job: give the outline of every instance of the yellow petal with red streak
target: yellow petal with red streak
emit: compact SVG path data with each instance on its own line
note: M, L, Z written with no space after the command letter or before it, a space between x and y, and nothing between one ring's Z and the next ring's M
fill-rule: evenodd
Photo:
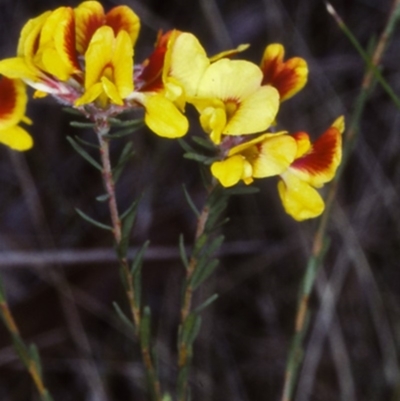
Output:
M133 46L135 45L140 29L140 20L138 16L127 6L121 6L113 7L106 15L106 24L111 27L112 27L116 36L121 31L126 31L130 37L132 45Z
M19 123L24 117L27 102L27 98L25 84L21 81L2 77L0 80L0 130L4 130Z
M5 59L0 61L0 74L12 79L16 78L21 79L25 79L33 81L40 81L43 74L39 69L27 63L25 58L20 57L19 57Z
M79 54L83 55L86 51L93 36L97 29L104 25L105 20L105 16L103 6L99 2L95 1L85 1L78 6L74 9L76 32L76 49Z

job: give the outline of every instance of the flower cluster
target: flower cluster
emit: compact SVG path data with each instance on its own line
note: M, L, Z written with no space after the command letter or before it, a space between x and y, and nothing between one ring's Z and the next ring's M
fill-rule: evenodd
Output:
M313 145L305 132L291 134L277 130L277 115L281 103L301 90L307 82L308 70L306 61L297 57L284 61L284 49L279 43L266 46L260 66L245 60L232 58L246 49L246 45L209 57L197 38L192 34L175 30L159 34L154 50L144 62L134 63L134 50L140 28L140 19L128 6L116 6L106 13L98 1L85 1L75 8L61 7L29 20L22 29L15 57L0 61L0 73L6 77L1 82L13 82L20 97L18 112L22 118L24 99L19 79L36 89L35 97L51 95L64 104L75 108L95 122L104 121L126 110L143 108L145 124L160 137L179 138L187 133L189 124L184 112L188 104L197 109L201 126L215 147L219 159L211 165L211 174L226 188L243 181L247 185L259 178L279 176L278 191L286 211L298 221L321 215L325 204L316 189L333 178L341 158L341 135L344 129L344 121L341 116ZM0 138L14 148L30 147L21 139L12 141ZM11 119L21 138L21 129L16 125L16 118Z

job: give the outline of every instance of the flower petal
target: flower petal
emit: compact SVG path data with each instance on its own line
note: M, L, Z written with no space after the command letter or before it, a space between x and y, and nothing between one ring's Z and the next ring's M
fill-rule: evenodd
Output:
M240 155L235 155L222 161L214 162L211 166L211 171L213 176L218 179L222 186L226 187L230 187L238 183L241 179L244 174L245 166L245 158Z
M106 77L103 76L101 79L101 83L103 84L104 93L105 92L109 99L111 99L112 103L119 105L123 105L123 101L121 97L115 84Z
M111 9L106 15L106 25L112 27L116 36L117 36L120 31L125 31L129 34L131 41L133 47L136 42L140 29L140 20L138 16L127 6L118 6Z
M47 18L51 15L52 11L47 11L35 18L31 19L26 23L21 31L17 49L17 56L22 57L32 58L35 53L36 53L39 41L41 30Z
M96 100L103 92L103 86L102 82L98 82L86 90L85 90L84 94L73 103L77 107L90 103Z
M230 100L234 100L239 103L259 89L262 78L262 73L258 66L250 62L243 60L237 60L221 59L210 65L206 70L201 78L196 96L202 98L218 98L224 101Z
M263 72L264 76L262 83L274 86L279 92L282 101L283 101L291 97L303 88L307 82L308 74L308 67L306 62L303 58L295 57L283 62L284 54L284 47L280 44L271 44L265 49L261 64L261 68Z
M75 27L74 14L72 8L68 7L60 7L51 13L44 23L41 31L38 51L35 57L35 62L42 68L62 81L66 81L73 73L79 72L80 68L77 58L75 47Z
M165 57L164 77L164 81L167 81L168 77L172 77L184 87L186 97L191 97L195 95L200 80L205 71L210 64L209 60L204 49L196 37L189 33L174 31L171 35L171 37Z
M95 1L85 1L78 6L74 9L76 29L76 48L78 53L82 55L85 53L93 36L97 29L104 25L104 20L105 18L103 6L99 2Z
M156 95L144 96L143 101L146 110L145 117L145 122L148 127L159 136L169 138L178 138L183 136L187 133L189 126L187 118L182 114L174 104L163 96L158 94L154 94Z
M258 156L253 163L253 178L261 178L273 176L281 174L286 171L295 158L297 148L296 141L289 135L276 135L265 140L258 145L256 145L258 152Z
M332 180L341 161L342 151L342 140L340 131L334 127L330 127L325 133L318 138L312 146L311 150L303 156L295 160L292 164L290 168L298 177L315 187L320 187L327 182Z
M111 62L114 40L114 35L113 31L110 27L104 26L96 31L91 40L88 48L85 54L86 73L85 76L85 89L89 88L99 81L106 66Z
M292 216L295 220L300 221L307 219L314 218L322 214L324 207L324 201L316 190L307 183L289 172L282 174L282 180L279 181L278 186L278 191L285 210L288 214Z
M0 130L0 142L6 145L15 150L24 151L29 149L33 146L33 142L32 138L27 131L17 125L8 128L4 130Z
M277 114L279 107L279 95L276 89L270 86L262 86L243 100L239 105L237 109L233 114L223 131L223 134L230 135L237 135L257 133L266 130L273 123ZM239 81L243 81L241 76Z
M126 98L133 90L133 47L131 39L126 31L120 31L116 38L115 45L111 61L113 68L115 85L121 98Z
M14 58L8 58L0 61L0 74L12 79L18 78L21 79L28 79L32 81L40 81L44 74L37 68L27 63L25 58L20 57L16 57Z
M19 122L24 116L26 108L27 98L25 86L23 82L19 80L14 80L3 77L0 80L0 130L3 130L19 123Z

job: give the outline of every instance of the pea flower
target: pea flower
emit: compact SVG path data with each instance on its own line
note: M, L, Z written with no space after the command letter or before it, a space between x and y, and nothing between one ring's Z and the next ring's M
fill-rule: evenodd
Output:
M278 191L282 202L286 212L295 219L299 221L316 217L320 215L324 210L325 205L322 198L315 188L320 188L326 183L332 180L341 161L342 149L342 134L344 130L344 119L342 115L333 123L331 127L312 144L307 133L301 132L294 134L293 137L296 141L297 145L297 152L294 160L287 169L287 170L280 174L281 179L278 185Z
M217 145L221 143L222 135L235 136L258 133L266 130L274 122L279 106L279 92L271 86L261 84L263 76L261 70L253 63L243 60L221 59L209 65L201 77L194 97L187 101L194 105L200 114L200 122L205 132L209 133L212 141Z
M31 120L27 117L25 115L27 100L25 85L21 80L11 79L4 77L0 77L0 142L15 150L22 151L28 150L33 146L33 140L27 131L18 125L21 121L31 125Z
M306 61L299 57L291 58L284 62L284 47L280 44L275 43L269 45L265 48L260 67L263 72L263 76L262 85L270 84L277 89L280 95L280 100L281 102L293 96L305 86L308 76L308 67Z
M254 178L264 178L278 175L286 171L295 158L297 150L296 140L285 132L277 133L265 133L252 140L246 142L233 147L228 151L227 156L224 160L214 162L211 166L211 171L214 177L225 187L229 187L235 185L242 179L246 185L253 183Z

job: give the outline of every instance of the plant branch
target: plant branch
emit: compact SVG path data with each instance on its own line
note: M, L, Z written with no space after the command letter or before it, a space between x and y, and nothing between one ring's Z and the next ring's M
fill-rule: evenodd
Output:
M287 362L283 390L282 401L288 401L292 400L300 366L302 362L302 343L307 332L310 320L309 299L320 267L323 262L328 243L327 232L328 223L331 215L332 207L338 191L339 183L348 160L350 153L353 148L358 135L361 118L367 101L376 79L382 80L377 75L378 67L385 49L392 34L400 13L400 0L394 0L387 23L375 47L363 78L359 95L356 101L354 110L348 130L344 133L344 145L342 162L328 191L326 202L325 212L322 216L314 237L311 256L308 261L300 292L296 317L295 330ZM335 19L342 30L347 34L347 30L343 30L344 24L331 5L328 5L328 10Z
M149 341L143 341L140 335L140 331L143 319L141 311L136 299L135 292L135 278L132 273L126 256L119 256L119 260L126 292L133 321L135 325L135 331L140 343L143 362L146 370L151 392L155 401L162 401L161 388L148 345ZM95 131L99 140L103 182L108 196L108 203L112 226L112 231L117 248L121 244L122 238L122 224L118 209L113 176L110 158L109 143L110 139L106 136L109 132L110 127L108 121L102 120L96 123Z

